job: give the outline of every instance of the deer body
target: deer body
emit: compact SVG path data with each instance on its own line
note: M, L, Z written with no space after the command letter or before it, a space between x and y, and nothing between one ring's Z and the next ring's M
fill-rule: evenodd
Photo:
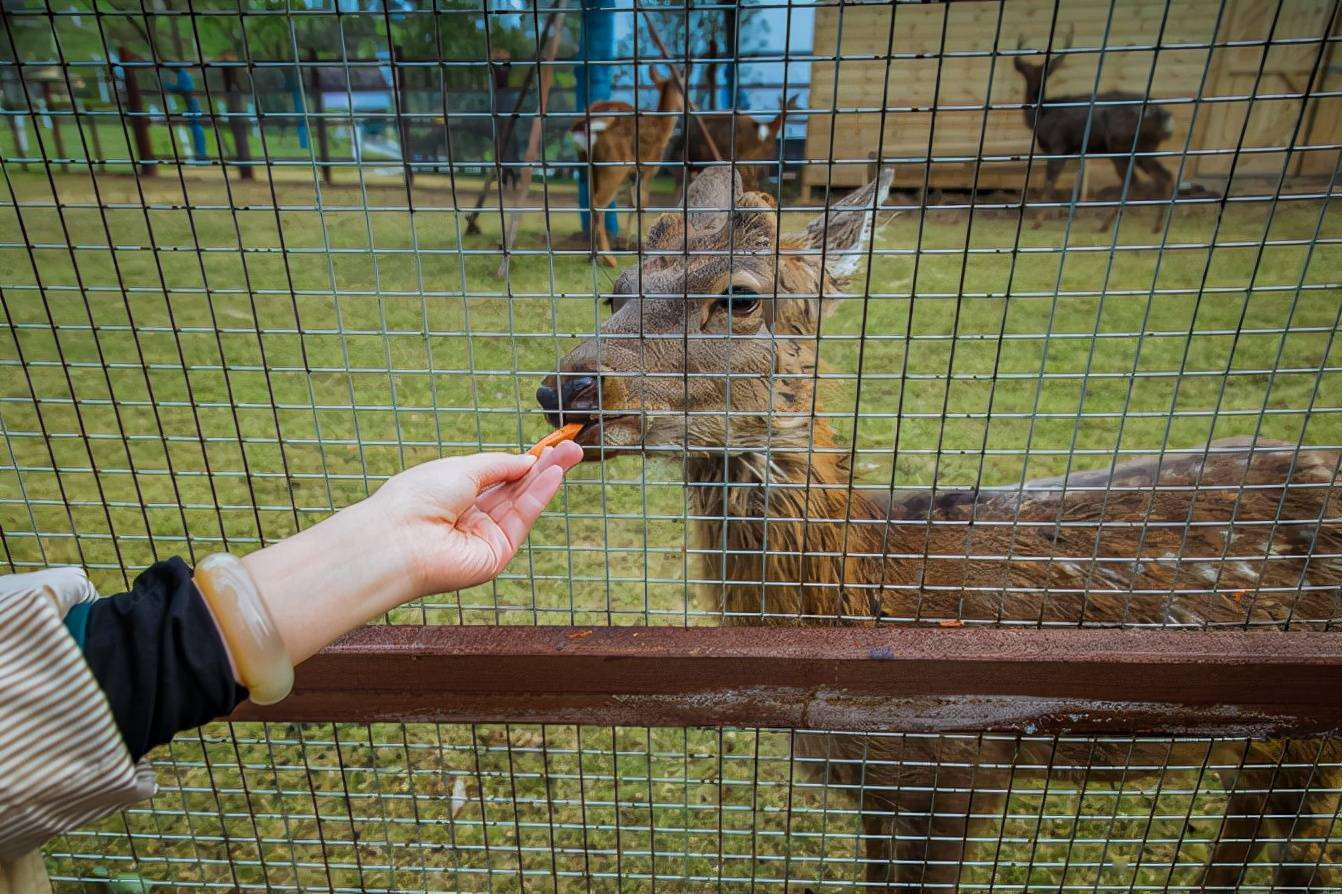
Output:
M675 113L684 110L684 98L674 77L662 78L653 73L652 77L659 91L658 114L637 113L634 106L620 101L598 101L590 105L584 118L573 125L570 132L577 144L580 159L589 162L589 190L594 251L607 266L615 266L604 219L604 211L614 200L620 189L631 176L635 177L636 210L646 208L652 180L660 166L677 121Z
M1025 81L1025 104L1023 111L1025 126L1033 131L1038 148L1050 157L1045 164L1046 194L1051 198L1064 165L1068 159L1086 154L1108 155L1121 182L1130 182L1129 173L1134 165L1150 178L1152 194L1167 198L1172 195L1173 179L1160 160L1149 154L1158 150L1161 143L1173 134L1173 118L1167 110L1152 104L1146 96L1132 92L1106 91L1092 95L1045 97L1045 79L1061 65L1065 57L1057 56L1044 65L1032 65L1017 57L1013 63ZM1159 231L1163 218L1160 214L1154 231Z
M725 169L713 168L690 184L687 217L662 216L647 237L654 253L618 278L602 334L573 350L537 393L552 422L583 421L578 443L610 453L668 448L684 460L705 602L731 624L985 623L997 624L1326 627L1342 619L1342 455L1249 438L1222 440L1202 448L1009 487L898 493L855 487L842 450L815 406L817 329L840 280L870 238L875 212L890 184L887 174L827 211L800 234L779 238L772 204ZM1001 738L801 734L797 754L826 783L857 794L863 821L868 883L895 888L955 890L976 838L994 838L1015 775L1130 780L1178 760L1212 768L1229 794L1227 813L1202 882L1207 889L1234 890L1244 866L1262 848L1261 839L1326 838L1342 778L1335 765L1342 754L1336 740L1077 743ZM1309 889L1333 871L1318 868L1318 845L1302 841L1282 847L1277 886Z
M760 121L747 113L729 111L692 114L700 120L722 157L721 161L736 162L746 189L758 189L769 172L770 162L776 162L779 156L778 139L788 111L796 108L796 97L791 97L778 115L767 121ZM679 138L668 151L668 160L679 167L684 182L689 181L689 172L697 172L710 163L718 161L696 124L692 123L684 128Z

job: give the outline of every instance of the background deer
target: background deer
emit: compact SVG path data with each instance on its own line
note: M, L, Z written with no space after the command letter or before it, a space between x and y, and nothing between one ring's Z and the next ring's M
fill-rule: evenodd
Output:
M1045 194L1051 201L1060 172L1068 158L1078 158L1083 153L1108 154L1121 182L1136 184L1135 170L1130 182L1128 174L1134 164L1151 179L1150 195L1168 199L1172 194L1173 178L1157 158L1147 154L1158 150L1161 143L1173 134L1173 118L1167 110L1151 104L1147 95L1114 90L1088 95L1079 94L1045 98L1046 79L1063 63L1065 56L1053 56L1045 64L1033 65L1016 56L1013 64L1025 81L1025 105L1023 111L1026 126L1032 130L1039 148L1051 157L1046 161ZM1160 232L1164 218L1163 209L1157 205L1157 216L1153 232ZM1102 227L1113 221L1110 215ZM1023 37L1016 49L1024 47Z
M598 101L589 105L585 117L573 125L570 132L577 143L579 158L589 163L589 189L593 251L607 266L615 266L603 213L632 174L635 178L635 213L630 217L637 222L637 212L647 206L651 183L659 168L678 119L673 113L683 111L686 103L678 83L683 83L684 76L663 78L650 68L649 73L659 92L657 114L637 113L634 106L621 101Z
M798 97L793 95L777 115L765 123L743 112L692 113L693 117L702 121L714 144L721 150L731 149L725 160L735 161L746 189L759 189L779 157L778 139L788 111L797 109ZM686 126L671 144L666 158L674 164L683 183L691 179L688 172L699 172L707 163L718 161L698 126Z
M1338 453L1261 440L1226 439L1189 452L1005 488L893 493L855 487L844 450L816 405L817 329L871 238L876 210L891 184L888 170L794 235L778 236L777 211L763 194L744 192L732 172L715 167L690 185L687 216L663 215L650 227L650 256L618 277L601 333L570 352L537 392L551 423L584 422L579 439L592 453L661 452L683 463L704 580L721 581L703 593L730 624L878 623L933 624L946 619L993 624L1323 626L1342 618L1342 495ZM1319 840L1327 835L1342 774L1314 761L1337 763L1342 751L1336 740L1077 743L1015 739L811 735L798 736L799 755L815 759L825 782L860 794L868 881L880 886L955 889L967 848L1001 815L1013 775L1045 767L1049 778L1135 779L1144 768L1186 761L1219 773L1230 803L1202 883L1209 889L1232 890L1265 839L1285 841L1274 889L1321 887L1337 870L1319 867Z

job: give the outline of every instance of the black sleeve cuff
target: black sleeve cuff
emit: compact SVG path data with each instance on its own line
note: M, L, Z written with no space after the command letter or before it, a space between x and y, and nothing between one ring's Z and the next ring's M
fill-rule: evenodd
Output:
M153 747L170 741L174 735L230 713L249 693L234 681L225 647L209 612L193 582L191 569L178 557L152 565L137 577L130 592L95 601L88 616L84 655L110 703L112 712L132 757L136 762Z

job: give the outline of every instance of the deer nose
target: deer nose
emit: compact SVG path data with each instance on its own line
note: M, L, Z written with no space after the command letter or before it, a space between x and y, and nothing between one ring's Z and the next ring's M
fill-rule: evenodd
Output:
M536 395L548 421L557 427L570 422L590 422L599 408L597 376L583 374L561 374L548 378L538 389Z

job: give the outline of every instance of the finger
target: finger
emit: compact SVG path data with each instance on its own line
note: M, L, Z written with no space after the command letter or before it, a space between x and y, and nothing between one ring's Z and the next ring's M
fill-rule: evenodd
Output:
M563 480L563 468L552 466L540 474L527 488L514 499L511 507L500 516L495 516L497 522L514 551L521 545L546 506L559 490Z
M536 462L535 457L525 454L520 455L504 453L482 453L459 459L457 471L471 480L477 495L489 486L502 482L513 481L523 476Z
M583 460L584 454L583 448L574 441L569 440L561 443L554 448L551 457L551 462L562 467L567 472Z
M554 464L554 447L545 447L533 465L523 477L514 481L495 484L480 492L475 503L476 507L487 513L492 513L506 502L510 502L516 494L538 475L546 469Z

